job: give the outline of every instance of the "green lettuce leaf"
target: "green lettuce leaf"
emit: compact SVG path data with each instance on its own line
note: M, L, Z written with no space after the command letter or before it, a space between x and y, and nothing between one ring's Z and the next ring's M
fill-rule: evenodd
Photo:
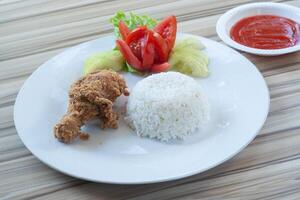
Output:
M121 21L122 21L127 25L130 30L132 30L138 26L142 25L146 25L147 27L151 29L152 28L156 25L158 21L156 19L152 18L147 15L137 15L131 12L127 15L123 12L122 11L118 11L110 20L110 21L114 26L114 32L117 38L121 37L120 36L119 28L118 28L120 20Z

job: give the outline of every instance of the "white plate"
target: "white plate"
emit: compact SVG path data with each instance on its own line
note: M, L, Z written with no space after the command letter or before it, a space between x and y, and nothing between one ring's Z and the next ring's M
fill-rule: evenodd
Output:
M300 24L300 8L280 3L269 3L252 3L239 6L232 9L228 11L220 17L217 23L216 28L219 37L228 45L239 50L247 52L253 54L265 56L273 56L285 54L293 52L300 50L300 44L299 40L295 46L281 49L269 50L260 49L248 47L244 45L238 43L231 39L230 34L231 27L238 21L243 18L255 15L264 15L262 14L275 15L285 17L291 19Z
M197 79L203 88L211 102L212 111L211 120L203 132L194 134L184 141L169 143L162 143L154 140L138 137L126 125L122 119L118 130L100 130L96 124L91 123L86 127L86 131L92 134L88 141L79 141L68 145L58 142L53 135L53 127L66 111L67 105L67 94L70 84L81 76L83 62L87 56L95 52L114 48L114 36L102 38L73 47L56 56L38 68L24 84L17 97L14 109L14 119L18 134L28 149L43 162L51 167L69 175L83 179L99 182L129 184L161 182L186 177L209 169L229 159L243 149L256 135L266 119L269 107L269 94L264 79L254 65L239 53L223 45L208 39L197 37L207 47L205 51L209 55L211 75L205 79ZM124 74L130 88L143 78L130 74ZM122 97L117 104L118 109L125 102L126 98Z

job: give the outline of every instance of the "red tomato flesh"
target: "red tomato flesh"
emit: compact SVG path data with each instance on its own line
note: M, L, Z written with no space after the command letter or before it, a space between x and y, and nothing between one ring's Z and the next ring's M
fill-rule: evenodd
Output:
M165 39L168 46L169 52L171 51L174 46L176 37L177 27L177 22L176 17L172 15L173 16L170 16L161 21L160 23L155 26L153 30L158 33Z
M134 55L130 48L126 43L125 41L121 40L118 39L116 42L118 48L122 54L129 65L138 70L143 70L141 61Z
M167 71L170 67L170 64L166 62L165 63L159 64L154 64L151 69L151 72L158 73Z
M152 42L154 44L155 52L154 62L157 63L167 62L169 53L168 47L166 42L162 37L161 35L155 32L151 31L150 33L152 34L150 38L149 42Z
M123 40L126 40L127 36L129 35L130 31L129 29L123 21L120 21L119 24L119 31L121 36Z
M142 61L142 48L144 47L147 34L148 30L146 26L140 26L135 29L127 36L126 41L127 44L130 48L135 56L141 61Z
M153 64L154 63L155 49L153 43L150 42L151 38L153 37L151 32L148 32L147 35L147 39L146 37L144 48L142 50L142 56L143 58L142 65L145 70L149 69Z
M119 24L119 28L121 36L123 40L117 40L116 42L117 46L127 62L131 66L135 69L141 71L150 71L156 73L166 71L170 68L170 64L166 62L168 61L169 54L173 47L176 39L177 24L175 16L169 16L155 26L153 30L149 30L146 26L140 26L136 28L132 31L129 30L125 23L121 21Z

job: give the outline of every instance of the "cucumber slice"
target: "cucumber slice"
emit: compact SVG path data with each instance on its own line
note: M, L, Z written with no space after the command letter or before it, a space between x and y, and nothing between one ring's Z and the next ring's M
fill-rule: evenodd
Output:
M204 49L204 47L197 39L193 38L188 38L177 42L176 46L175 47L172 51L169 60L170 65L172 66L172 70L197 77L207 77L209 74L208 66L209 62L208 56L202 51L200 50Z
M110 50L112 51L108 51L96 53L87 58L84 64L84 75L98 70L109 69L116 71L122 71L125 66L125 61L123 57L119 51L117 50Z

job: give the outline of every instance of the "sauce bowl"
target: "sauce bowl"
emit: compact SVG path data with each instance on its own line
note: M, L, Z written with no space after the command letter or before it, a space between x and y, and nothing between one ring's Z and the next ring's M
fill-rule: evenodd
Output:
M269 50L270 49L262 49L252 48L241 44L231 39L230 35L230 31L233 25L240 20L246 17L257 15L275 15L288 18L300 24L300 8L284 4L278 3L251 3L240 6L236 7L228 11L220 17L217 23L216 28L217 33L220 38L228 45L236 49L253 54L264 56L273 56L285 54L295 52L300 50L300 41L298 41L296 45L291 47L286 48Z

